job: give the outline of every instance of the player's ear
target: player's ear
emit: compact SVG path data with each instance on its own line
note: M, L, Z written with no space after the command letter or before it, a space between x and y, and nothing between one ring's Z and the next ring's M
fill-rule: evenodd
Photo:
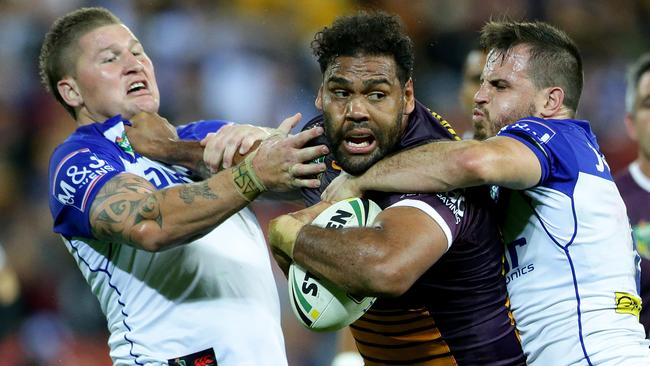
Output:
M632 140L637 141L638 141L638 137L636 127L634 121L634 116L630 113L626 113L624 119L625 124L628 135Z
M70 77L62 79L57 82L57 89L60 95L65 102L65 103L74 108L79 107L83 104L83 98L80 92L75 80Z
M404 114L409 114L413 111L415 107L415 103L414 92L413 82L411 78L409 78L404 87L404 99L405 105L404 110Z
M563 106L564 98L564 92L562 88L558 87L549 87L551 88L544 89L542 95L543 95L543 99L541 103L541 108L537 108L543 118L551 118L555 116L560 113Z
M322 83L318 90L317 96L314 103L315 103L315 107L320 111L322 111L322 96L323 86Z

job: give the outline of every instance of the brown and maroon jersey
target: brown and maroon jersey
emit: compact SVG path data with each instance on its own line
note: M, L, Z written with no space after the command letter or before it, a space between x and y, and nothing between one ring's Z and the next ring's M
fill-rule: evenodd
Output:
M646 176L640 169L638 163L635 162L628 166L625 170L615 177L616 184L625 203L635 239L636 248L641 257L640 294L642 298L642 308L640 314L640 321L644 326L647 338L650 334L650 178Z
M369 192L365 195L384 209L397 205L416 207L433 218L442 228L449 240L449 250L426 271L404 295L393 299L378 299L370 310L350 327L366 365L525 365L525 360L509 309L502 263L504 249L498 229L497 217L493 215L494 203L486 186L435 194L420 194ZM409 117L407 126L394 151L404 150L435 140L459 140L449 123L417 101L416 107ZM319 202L321 192L341 171L331 155L323 159L328 167L321 177L321 187L317 189L303 189L303 196L308 206ZM324 124L321 115L307 123L304 130ZM326 139L321 135L314 144L327 144Z

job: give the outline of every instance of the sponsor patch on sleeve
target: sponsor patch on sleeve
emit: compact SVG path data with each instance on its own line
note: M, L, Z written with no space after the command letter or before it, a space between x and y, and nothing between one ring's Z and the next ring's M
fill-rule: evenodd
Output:
M555 131L543 122L530 119L522 119L513 124L503 127L499 133L506 132L519 135L523 132L534 139L538 144L546 144L556 135Z
M53 175L53 184L51 193L55 199L64 205L72 206L83 212L85 211L89 196L95 186L101 179L105 175L116 170L113 166L98 157L87 148L82 148L74 151L65 156L57 166Z
M623 314L632 314L638 318L642 307L641 300L638 296L623 292L615 292L615 297L616 305L615 309L616 313Z

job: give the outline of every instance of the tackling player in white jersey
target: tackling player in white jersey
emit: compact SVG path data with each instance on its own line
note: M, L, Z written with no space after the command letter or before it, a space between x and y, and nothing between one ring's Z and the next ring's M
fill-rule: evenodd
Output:
M489 52L480 87L474 98L475 106L473 117L476 138L483 141L442 142L425 145L380 161L359 177L341 177L327 188L324 199L331 200L360 195L364 190L401 191L446 191L457 188L485 184L502 186L499 199L504 208L503 229L506 246L506 279L513 313L529 365L650 365L649 343L638 320L640 305L638 282L639 257L634 249L624 205L588 122L574 119L582 87L582 62L578 49L566 34L545 23L488 22L481 31L481 43Z
M301 174L315 174L323 170L324 165L301 164L328 152L323 146L301 150L302 145L323 131L308 132L286 138L286 134L299 117L285 120L278 132L262 142L257 150L234 168L223 170L195 184L191 178L201 170L203 149L198 141L226 124L220 121L205 121L175 129L163 119L157 118L160 129L169 133L154 155L160 162L146 157L129 139L139 140L151 130L135 123L133 117L142 112L157 113L159 97L153 66L138 40L124 24L104 8L83 8L59 18L45 37L40 58L41 75L46 86L75 119L80 127L53 152L50 164L49 193L55 232L59 233L100 303L108 321L110 354L115 365L287 365L281 328L279 303L264 239L258 223L245 205L265 190L281 191L296 187L315 187L319 181L299 178Z

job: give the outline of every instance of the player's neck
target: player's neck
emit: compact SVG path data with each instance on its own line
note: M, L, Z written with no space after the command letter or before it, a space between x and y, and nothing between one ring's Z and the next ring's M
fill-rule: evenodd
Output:
M92 124L97 122L88 112L86 109L81 109L77 110L77 116L76 120L78 125L81 126Z

